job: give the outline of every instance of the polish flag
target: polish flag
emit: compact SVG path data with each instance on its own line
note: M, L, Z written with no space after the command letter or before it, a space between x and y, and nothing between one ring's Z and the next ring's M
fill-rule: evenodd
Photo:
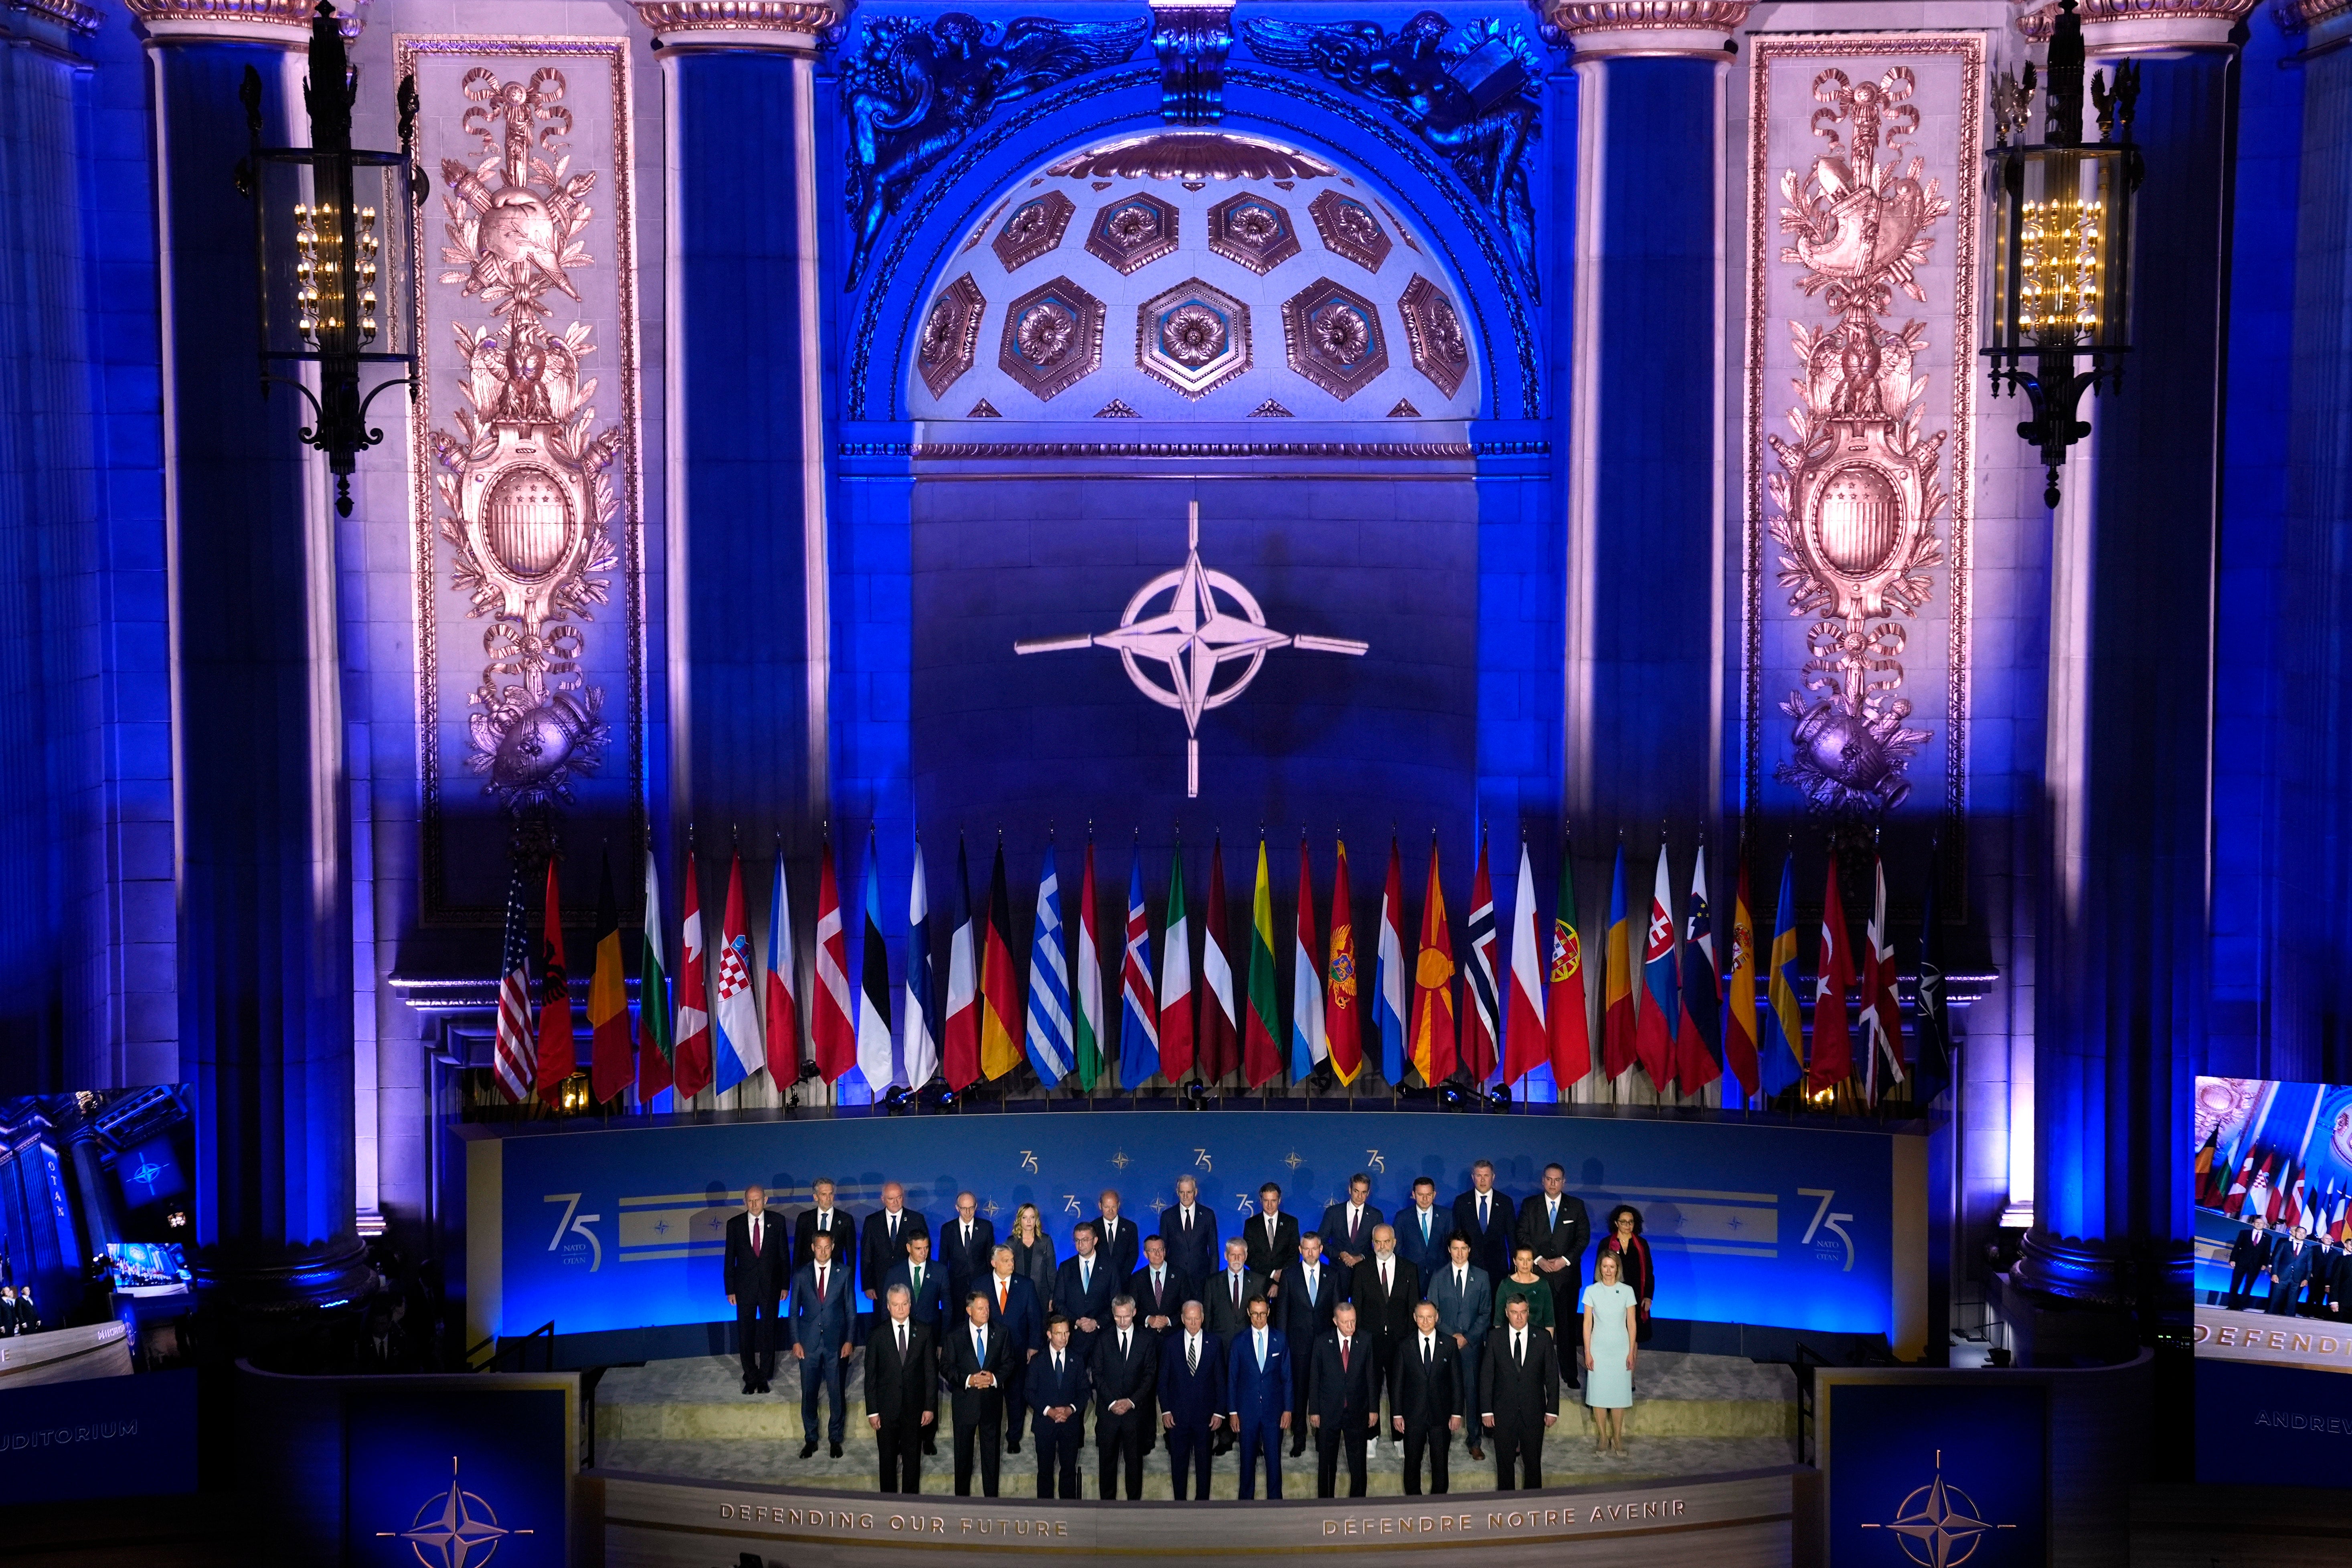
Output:
M1510 966L1511 980L1506 1031L1505 1080L1512 1085L1520 1082L1530 1070L1545 1063L1550 1055L1544 999L1545 968L1538 948L1535 883L1528 851L1523 839L1513 920Z

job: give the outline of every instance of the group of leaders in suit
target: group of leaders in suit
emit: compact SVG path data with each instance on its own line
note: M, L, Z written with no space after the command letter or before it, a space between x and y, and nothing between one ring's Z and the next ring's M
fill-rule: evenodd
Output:
M2341 1321L2352 1317L2352 1246L2342 1245L2305 1226L2276 1226L2259 1215L2240 1229L2229 1251L2232 1277L2224 1304L2234 1310L2246 1310L2259 1292L2265 1274L2269 1279L2263 1310L2271 1314L2324 1318Z
M1078 1497L1080 1452L1091 1415L1100 1497L1139 1497L1146 1453L1165 1443L1176 1498L1207 1497L1213 1458L1238 1448L1240 1497L1254 1498L1261 1465L1269 1498L1282 1496L1281 1457L1316 1447L1319 1496L1335 1496L1343 1461L1351 1497L1365 1494L1369 1446L1396 1443L1407 1495L1447 1491L1452 1443L1464 1436L1473 1461L1493 1453L1500 1489L1540 1487L1544 1432L1557 1421L1560 1384L1577 1383L1590 1217L1557 1163L1545 1168L1542 1192L1516 1201L1496 1186L1492 1163L1478 1161L1468 1189L1441 1207L1429 1177L1414 1182L1411 1205L1384 1218L1360 1173L1311 1230L1283 1208L1279 1184L1263 1184L1257 1209L1220 1246L1218 1218L1186 1175L1149 1236L1108 1189L1058 1259L1034 1205L1023 1204L1004 1241L969 1191L936 1231L893 1182L862 1223L836 1205L834 1184L820 1179L788 1231L756 1185L726 1227L725 1282L740 1323L743 1393L768 1393L781 1342L802 1365L803 1458L816 1452L820 1404L832 1400L825 1441L837 1459L845 1438L844 1373L863 1329L865 1403L884 1492L919 1490L923 1458L934 1452L944 1390L958 1495L998 1495L1003 1456L1034 1444L1038 1498ZM1602 1246L1641 1269L1640 1338L1647 1338L1647 1246L1637 1237L1639 1213L1621 1205Z

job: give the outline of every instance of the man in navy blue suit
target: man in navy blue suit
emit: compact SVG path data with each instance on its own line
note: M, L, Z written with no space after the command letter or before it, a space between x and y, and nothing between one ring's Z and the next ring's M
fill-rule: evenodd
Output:
M1076 1253L1059 1266L1055 1294L1055 1309L1071 1319L1073 1345L1080 1355L1090 1359L1097 1333L1109 1323L1111 1299L1121 1290L1126 1277L1114 1271L1098 1249L1095 1223L1082 1220L1075 1228Z
M1193 1492L1202 1500L1208 1500L1214 1435L1223 1427L1227 1415L1226 1368L1221 1340L1204 1330L1204 1309L1199 1300L1189 1300L1182 1307L1180 1328L1164 1343L1160 1365L1159 1394L1161 1425L1168 1446L1174 1500L1187 1500L1188 1479L1194 1482Z
M1371 1254L1370 1231L1383 1221L1380 1210L1370 1204L1371 1182L1368 1174L1360 1172L1351 1177L1346 1200L1328 1205L1318 1230L1323 1239L1325 1254L1339 1268L1344 1294L1356 1266Z
M1367 1495L1367 1441L1378 1420L1380 1390L1375 1381L1375 1357L1369 1339L1358 1331L1358 1310L1352 1302L1338 1306L1333 1325L1313 1347L1307 1421L1315 1433L1318 1454L1318 1498L1335 1497L1338 1461L1343 1447L1348 1457L1351 1499Z
M1160 1213L1160 1234L1166 1243L1168 1262L1200 1289L1216 1271L1220 1252L1216 1215L1200 1202L1197 1181L1188 1174L1175 1180L1176 1203Z
M930 1262L930 1238L918 1234L911 1238L906 1259L890 1267L883 1279L882 1292L886 1299L892 1285L903 1285L908 1288L911 1318L933 1331L932 1339L936 1344L939 1323L949 1313L946 1270Z
M1391 1221L1397 1235L1397 1255L1414 1265L1418 1278L1426 1284L1448 1260L1447 1243L1454 1229L1452 1212L1435 1203L1435 1183L1424 1175L1412 1183L1412 1205L1399 1212Z
M2273 1283L2268 1312L2274 1315L2294 1315L2296 1310L2296 1298L2320 1265L2321 1249L2301 1225L2274 1243L2270 1267Z
M1481 1159L1473 1163L1471 1190L1459 1194L1452 1203L1454 1233L1469 1237L1472 1261L1486 1271L1491 1280L1499 1280L1509 1274L1517 1210L1510 1197L1495 1185L1495 1171L1491 1161Z
M833 1258L831 1234L821 1230L812 1237L809 1258L795 1273L790 1296L789 1321L792 1354L802 1364L803 1442L799 1457L813 1458L817 1446L816 1422L820 1391L830 1390L832 1404L828 1430L831 1458L840 1458L845 1428L843 1374L851 1349L850 1268Z
M1232 1339L1228 1361L1229 1418L1238 1436L1241 1458L1239 1497L1244 1500L1255 1500L1256 1460L1264 1453L1269 1500L1283 1497L1281 1471L1283 1436L1292 1424L1290 1351L1283 1332L1269 1326L1270 1308L1261 1297L1249 1301L1249 1326Z
M986 1275L996 1239L992 1220L978 1214L976 1194L968 1190L958 1194L955 1201L956 1217L940 1226L936 1259L948 1274L949 1300L961 1303Z
M1323 1254L1321 1234L1312 1231L1302 1237L1288 1286L1273 1304L1272 1321L1292 1348L1292 1407L1296 1413L1306 1410L1312 1350L1332 1325L1334 1310L1346 1295L1348 1278L1344 1271L1332 1266ZM1290 1432L1290 1456L1299 1458L1307 1440L1307 1429L1304 1419L1295 1422Z
M1096 1435L1099 1454L1099 1497L1108 1501L1117 1495L1116 1483L1123 1468L1128 1500L1140 1500L1145 1447L1144 1439L1158 1374L1159 1335L1137 1323L1134 1300L1122 1292L1112 1300L1113 1323L1098 1336L1090 1365L1097 1402Z
M1045 1347L1031 1369L1026 1385L1034 1413L1033 1429L1037 1458L1036 1496L1041 1499L1077 1500L1081 1497L1078 1459L1083 1435L1084 1413L1092 1388L1087 1363L1071 1347L1070 1323L1057 1312L1045 1320Z
M1031 1279L1014 1271L1014 1255L1011 1246L999 1244L992 1249L989 1270L971 1287L989 1295L991 1325L1003 1327L1015 1349L1005 1386L1006 1453L1019 1454L1023 1412L1029 1403L1025 1382L1026 1369L1045 1346L1045 1312Z

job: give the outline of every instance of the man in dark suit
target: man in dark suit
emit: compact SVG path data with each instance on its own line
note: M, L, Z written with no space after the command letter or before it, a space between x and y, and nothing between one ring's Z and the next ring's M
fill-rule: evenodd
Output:
M745 1212L730 1217L726 1225L723 1271L728 1303L736 1309L743 1394L767 1393L776 1364L776 1316L790 1275L785 1264L790 1251L777 1217L765 1213L765 1190L755 1183L745 1189Z
M863 1391L869 1426L876 1432L880 1469L879 1490L885 1493L919 1493L922 1458L936 1418L938 1383L936 1347L932 1328L911 1318L909 1290L901 1283L885 1289L885 1316L866 1348Z
M1435 1183L1425 1175L1413 1182L1412 1205L1400 1211L1391 1220L1397 1233L1397 1253L1414 1265L1423 1281L1430 1280L1447 1259L1446 1242L1454 1231L1452 1210L1436 1205Z
M1406 1496L1421 1495L1423 1456L1427 1454L1432 1494L1448 1493L1450 1446L1454 1433L1462 1430L1462 1362L1453 1337L1441 1330L1437 1306L1426 1300L1415 1308L1415 1331L1400 1345L1389 1378L1391 1429L1401 1436L1404 1453L1403 1489Z
M1470 1261L1471 1247L1468 1237L1456 1233L1448 1237L1448 1262L1426 1283L1427 1300L1436 1309L1439 1330L1451 1340L1460 1358L1460 1376L1466 1415L1468 1400L1475 1394L1485 1346L1490 1328L1495 1287L1485 1270ZM1475 1460L1484 1458L1483 1426L1475 1420L1466 1422L1469 1455Z
M1096 1225L1097 1249L1113 1269L1116 1278L1123 1282L1138 1267L1140 1256L1141 1228L1133 1220L1122 1215L1120 1194L1106 1187L1098 1196L1098 1215Z
M1060 1264L1055 1293L1055 1309L1072 1320L1074 1348L1091 1363L1095 1338L1110 1321L1110 1301L1118 1293L1125 1278L1111 1269L1099 1253L1093 1222L1081 1221L1074 1229L1075 1253Z
M947 1275L950 1302L961 1302L989 1271L996 1237L992 1221L978 1213L977 1196L968 1190L956 1194L956 1216L940 1226L935 1258Z
M1226 1268L1204 1279L1202 1293L1208 1330L1227 1342L1248 1327L1248 1302L1267 1300L1267 1281L1263 1274L1246 1265L1247 1243L1238 1236L1226 1242Z
M1208 1500L1213 1440L1223 1429L1227 1410L1226 1369L1223 1341L1205 1330L1205 1310L1202 1302L1193 1300L1183 1305L1179 1329L1163 1343L1158 1393L1160 1419L1170 1457L1171 1481L1175 1500L1187 1500L1188 1479L1200 1500Z
M31 1285L27 1283L19 1289L16 1305L16 1335L27 1335L43 1331L42 1322L35 1302Z
M809 1258L793 1276L789 1320L793 1354L802 1364L803 1442L800 1458L813 1458L817 1445L816 1421L820 1392L830 1389L832 1406L828 1433L831 1458L840 1458L845 1426L843 1384L844 1364L850 1355L852 1321L848 1267L833 1261L831 1231L818 1231L813 1238Z
M945 1271L930 1261L930 1241L928 1236L918 1235L910 1238L907 1259L892 1266L883 1277L882 1289L885 1297L893 1285L904 1285L908 1289L913 1318L936 1331L941 1321L950 1317Z
M1544 1167L1543 1191L1519 1205L1514 1242L1535 1251L1537 1270L1552 1290L1555 1323L1565 1340L1570 1323L1580 1321L1581 1256L1590 1240L1590 1220L1582 1199L1565 1192L1565 1169L1556 1163ZM1563 1375L1570 1387L1578 1385L1575 1358L1570 1358Z
M1481 1159L1472 1166L1472 1188L1454 1198L1452 1207L1455 1233L1468 1237L1472 1249L1471 1261L1486 1271L1491 1280L1499 1280L1509 1273L1517 1210L1510 1197L1495 1185L1495 1168L1490 1161Z
M1268 1499L1282 1497L1281 1462L1284 1433L1292 1425L1290 1352L1283 1333L1270 1325L1270 1308L1262 1296L1250 1302L1248 1325L1229 1342L1227 1373L1228 1417L1242 1453L1238 1496L1244 1501L1255 1499L1258 1456L1264 1454Z
M890 1181L882 1187L883 1208L866 1217L863 1229L859 1271L860 1286L868 1301L878 1304L881 1287L894 1265L905 1260L913 1237L918 1234L929 1235L926 1217L906 1206L903 1185Z
M1140 1499L1149 1405L1157 1384L1159 1337L1138 1323L1133 1298L1122 1293L1112 1300L1112 1324L1099 1335L1090 1366L1096 1402L1096 1438L1098 1450L1098 1495L1107 1501L1114 1498L1118 1473L1123 1468L1129 1501Z
M1368 1486L1367 1440L1378 1419L1380 1392L1374 1381L1374 1359L1363 1336L1358 1332L1358 1313L1354 1303L1341 1302L1336 1310L1333 1326L1316 1343L1310 1360L1306 1424L1315 1432L1318 1453L1318 1498L1334 1498L1339 1453L1344 1446L1348 1459L1351 1499L1364 1497Z
M1002 1382L1014 1354L1008 1335L990 1328L988 1296L975 1291L967 1302L966 1322L946 1332L943 1352L944 1379L951 1392L956 1496L970 1497L976 1449L984 1497L999 1496L1003 1410Z
M2239 1310L2251 1294L2256 1281L2269 1262L2272 1242L2266 1215L2253 1215L2251 1225L2240 1230L2230 1249L2231 1273L2229 1289L2224 1304L2231 1309Z
M1013 1250L1008 1244L992 1249L989 1271L973 1285L990 1297L992 1324L1003 1327L1010 1335L1015 1351L1004 1390L1007 1427L1005 1451L1015 1455L1021 1451L1021 1419L1029 1402L1025 1383L1027 1368L1045 1346L1045 1312L1032 1280L1015 1271Z
M1312 1350L1333 1324L1335 1310L1346 1295L1347 1277L1323 1256L1323 1237L1311 1231L1302 1237L1296 1266L1291 1272L1290 1288L1273 1301L1273 1321L1292 1348L1293 1377L1291 1406L1295 1414L1307 1410L1308 1385L1313 1362ZM1307 1421L1295 1420L1290 1429L1290 1455L1295 1458L1302 1455L1310 1432Z
M1412 1331L1412 1313L1423 1294L1422 1281L1413 1266L1397 1256L1394 1228L1385 1224L1376 1226L1371 1234L1372 1251L1357 1268L1352 1289L1353 1300L1359 1308L1363 1334L1374 1353L1374 1409L1387 1384L1389 1370L1399 1345Z
M2295 1301L2320 1260L2320 1248L2309 1240L2307 1231L2300 1225L2274 1242L2269 1267L2273 1283L2267 1311L2273 1315L2292 1315L2295 1309Z
M1494 1443L1499 1490L1542 1488L1541 1452L1545 1431L1557 1421L1560 1384L1559 1357L1551 1336L1528 1325L1527 1302L1522 1299L1508 1302L1506 1324L1493 1328L1480 1373L1480 1420Z
M1036 1495L1041 1499L1078 1500L1081 1496L1077 1458L1083 1436L1084 1415L1092 1384L1086 1364L1071 1347L1068 1319L1056 1312L1045 1320L1045 1347L1030 1370L1026 1382L1027 1396L1034 1412L1033 1432L1037 1461Z
M1326 1256L1349 1279L1357 1266L1370 1255L1371 1232L1382 1220L1381 1213L1370 1204L1370 1180L1368 1174L1360 1172L1350 1178L1347 1200L1327 1205L1318 1230L1323 1239Z
M852 1287L858 1239L856 1220L846 1209L835 1206L835 1184L828 1178L819 1178L812 1184L813 1206L801 1212L793 1218L791 1265L795 1269L811 1258L810 1242L821 1230L834 1237L833 1262L841 1268L852 1269Z
M1165 1260L1165 1240L1156 1234L1143 1237L1144 1259L1130 1277L1125 1289L1136 1300L1139 1323L1160 1338L1162 1346L1177 1331L1181 1305L1195 1293L1190 1283ZM1146 1396L1143 1447L1147 1454L1156 1447L1160 1427L1157 1418L1156 1388Z
M1242 1235L1247 1245L1248 1267L1266 1277L1269 1299L1278 1297L1286 1270L1294 1265L1299 1249L1299 1228L1297 1217L1281 1212L1282 1191L1278 1184L1268 1181L1260 1190L1261 1212L1247 1218Z
M1167 1244L1169 1261L1199 1289L1215 1272L1223 1254L1218 1243L1216 1216L1199 1201L1197 1181L1188 1174L1175 1180L1176 1203L1160 1214L1160 1233Z

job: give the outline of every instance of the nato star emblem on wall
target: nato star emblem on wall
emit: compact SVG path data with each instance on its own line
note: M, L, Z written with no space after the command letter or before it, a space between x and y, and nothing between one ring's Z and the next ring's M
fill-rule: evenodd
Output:
M1235 262L1262 276L1300 252L1300 246L1286 210L1276 201L1245 192L1221 202L1210 210L1208 243L1212 253Z
M1381 374L1389 367L1388 345L1374 305L1329 278L1321 278L1286 300L1282 309L1286 357L1292 370L1339 400L1346 400Z
M1325 248L1376 273L1394 246L1373 211L1361 201L1327 188L1309 204L1309 211Z
M924 321L918 343L918 369L927 387L936 397L973 365L977 338L986 301L969 272L953 280L938 297Z
M1070 198L1058 191L1049 191L1019 205L1007 216L990 245L1008 273L1055 250L1060 244L1076 207Z
M1172 205L1153 195L1139 193L1110 203L1100 210L1089 229L1085 248L1125 277L1176 250L1178 242L1178 211Z
M1066 277L1058 277L1015 300L1007 310L1000 349L1000 367L1013 380L1042 400L1048 401L1099 367L1104 318L1102 302Z
M1247 371L1251 363L1250 321L1248 306L1195 277L1142 304L1138 312L1137 364L1141 371L1194 400Z

